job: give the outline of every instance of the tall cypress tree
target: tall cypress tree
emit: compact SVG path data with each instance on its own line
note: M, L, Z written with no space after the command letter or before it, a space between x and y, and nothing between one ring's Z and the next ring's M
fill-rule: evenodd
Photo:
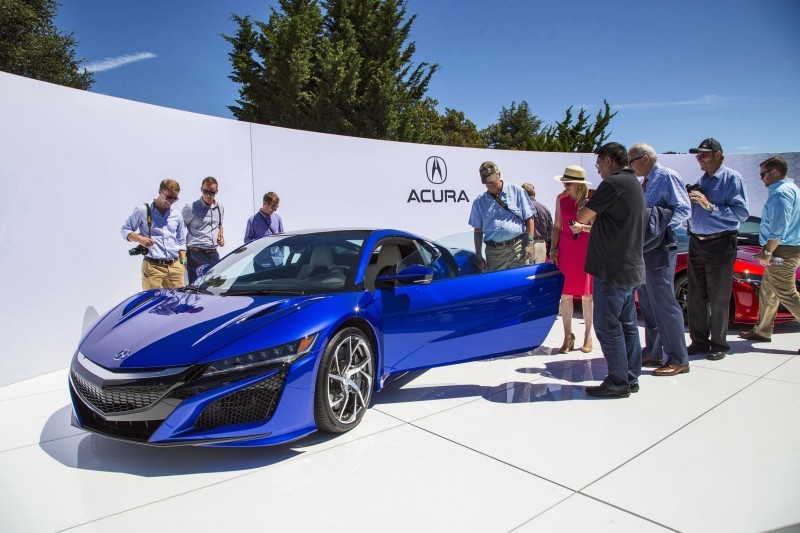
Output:
M321 7L316 0L279 0L280 10L272 9L269 23L252 22L248 17L232 16L239 26L235 36L224 36L234 46L230 56L233 68L231 79L241 84L240 97L231 109L238 119L290 127L382 139L399 139L408 121L423 100L431 77L439 66L425 63L414 65L412 59L416 49L414 42L406 44L415 17L406 18L406 3L399 0L324 0Z
M60 33L53 21L59 5L55 0L0 0L0 70L11 73L43 81L80 89L88 90L94 82L92 74L80 67L74 49L77 44L72 33Z

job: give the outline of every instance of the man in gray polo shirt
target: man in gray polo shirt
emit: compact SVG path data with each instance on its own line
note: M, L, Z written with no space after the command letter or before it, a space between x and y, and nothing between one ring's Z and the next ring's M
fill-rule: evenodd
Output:
M197 278L197 268L207 264L213 264L219 261L217 246L224 246L224 231L223 227L224 207L215 200L218 192L218 182L214 177L208 176L201 183L201 198L183 207L182 214L187 231L187 264L189 282L193 283Z

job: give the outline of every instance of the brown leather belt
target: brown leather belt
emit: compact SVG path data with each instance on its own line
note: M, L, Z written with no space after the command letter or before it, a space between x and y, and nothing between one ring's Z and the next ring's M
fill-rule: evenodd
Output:
M212 254L217 252L216 248L211 248L209 249L191 246L187 247L187 249L191 251L204 253L208 254Z
M486 241L485 244L490 247L494 248L495 247L503 247L515 245L517 243L522 239L522 236L517 236L517 237L504 241L499 242L491 241Z
M155 259L147 257L144 257L144 261L157 265L168 266L172 265L177 259Z
M739 232L736 230L730 230L712 234L701 234L691 233L691 237L692 236L702 241L712 240L729 236L737 234Z

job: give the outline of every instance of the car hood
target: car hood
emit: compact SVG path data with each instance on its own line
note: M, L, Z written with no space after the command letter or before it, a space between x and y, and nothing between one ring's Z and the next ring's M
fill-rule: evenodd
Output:
M271 323L330 296L324 295L298 297L262 296L257 297L235 296L225 297L165 290L143 292L122 303L100 319L79 345L80 352L95 363L110 369L129 369L183 366L192 364L224 346Z

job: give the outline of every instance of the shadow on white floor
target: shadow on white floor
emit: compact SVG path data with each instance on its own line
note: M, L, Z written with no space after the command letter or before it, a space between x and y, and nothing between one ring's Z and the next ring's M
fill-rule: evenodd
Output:
M717 362L693 356L690 373L671 378L653 377L646 368L641 378L641 391L627 399L609 400L586 398L585 388L602 380L607 370L601 352L555 354L563 338L557 322L544 346L531 353L416 372L401 377L378 395L360 427L341 436L315 434L289 445L252 449L224 449L193 447L152 448L94 436L71 427L65 369L0 388L0 531L136 531L151 530L452 531L764 531L800 523L800 356L800 326L779 326L771 344L754 344L737 338L733 327L728 338L735 353ZM577 317L575 326L582 334L583 322Z

